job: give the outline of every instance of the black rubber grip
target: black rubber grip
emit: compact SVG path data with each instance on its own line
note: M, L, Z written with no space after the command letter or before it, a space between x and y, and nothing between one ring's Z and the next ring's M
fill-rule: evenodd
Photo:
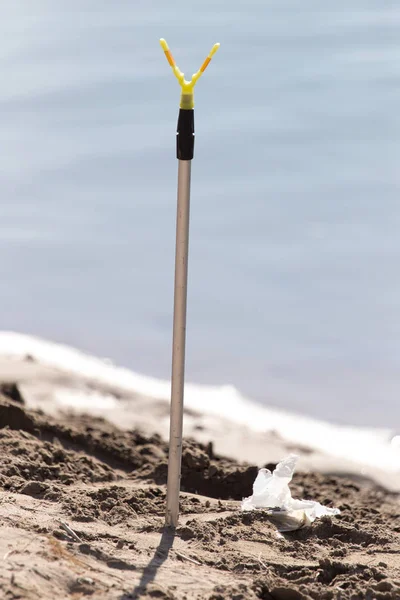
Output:
M176 140L176 149L177 159L182 160L192 160L194 155L194 143L195 139L194 120L194 109L180 109L178 118Z

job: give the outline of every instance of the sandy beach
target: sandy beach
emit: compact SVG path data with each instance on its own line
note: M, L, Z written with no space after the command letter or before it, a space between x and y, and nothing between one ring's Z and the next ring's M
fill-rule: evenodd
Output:
M263 513L241 513L240 500L249 494L259 466L272 466L290 450L286 441L271 437L263 448L264 462L240 460L217 453L212 430L192 412L187 410L187 427L209 441L201 443L187 434L183 449L181 515L175 534L163 529L166 491L167 445L157 426L169 407L161 402L148 403L138 396L131 405L132 417L136 414L137 427L123 428L103 417L72 411L49 401L50 387L68 383L53 371L38 366L28 357L24 363L2 363L0 408L1 486L0 596L8 600L40 598L44 600L90 597L101 600L126 600L133 598L197 599L332 600L361 599L394 600L400 598L400 505L398 493L387 489L368 478L329 470L329 463L306 448L297 448L302 460L292 483L293 497L313 499L342 510L339 516L317 520L309 527L282 535ZM315 471L319 459L324 472ZM232 441L234 425L226 436ZM313 471L305 465L313 458Z

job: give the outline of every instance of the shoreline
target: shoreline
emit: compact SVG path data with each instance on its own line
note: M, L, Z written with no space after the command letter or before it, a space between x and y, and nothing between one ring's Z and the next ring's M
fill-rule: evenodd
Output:
M248 461L259 466L267 462L277 462L283 457L293 451L300 455L299 468L327 473L341 473L360 479L369 478L390 490L400 491L400 449L390 445L390 438L396 432L336 425L258 405L244 398L232 387L214 388L189 384L185 388L185 407L184 434L204 443L213 442L217 452L242 461ZM169 383L142 376L71 348L20 334L0 332L0 382L15 382L21 387L28 408L40 409L53 416L68 411L79 414L83 412L106 418L117 426L125 429L138 427L149 433L157 432L167 440L169 423Z

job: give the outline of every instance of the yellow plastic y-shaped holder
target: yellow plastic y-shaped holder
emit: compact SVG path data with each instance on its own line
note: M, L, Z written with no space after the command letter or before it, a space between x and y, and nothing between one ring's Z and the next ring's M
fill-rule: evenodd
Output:
M214 45L207 57L200 68L192 77L191 81L185 80L184 75L177 66L165 39L160 39L160 44L164 51L166 57L181 87L180 109L189 110L194 108L194 88L198 80L204 72L220 45L219 43L214 44Z

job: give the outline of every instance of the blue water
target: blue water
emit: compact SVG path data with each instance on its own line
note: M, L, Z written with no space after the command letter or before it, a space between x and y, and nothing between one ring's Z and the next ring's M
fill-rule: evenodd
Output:
M180 67L189 75L197 69L215 41L222 47L196 89L196 148L193 166L188 314L187 379L200 383L231 383L247 395L262 402L337 421L358 424L400 426L400 174L400 8L397 0L339 0L328 5L317 0L177 2L45 0L3 0L0 7L0 328L36 334L73 345L153 376L169 377L172 316L176 190L175 129L179 89L157 42L165 36Z

